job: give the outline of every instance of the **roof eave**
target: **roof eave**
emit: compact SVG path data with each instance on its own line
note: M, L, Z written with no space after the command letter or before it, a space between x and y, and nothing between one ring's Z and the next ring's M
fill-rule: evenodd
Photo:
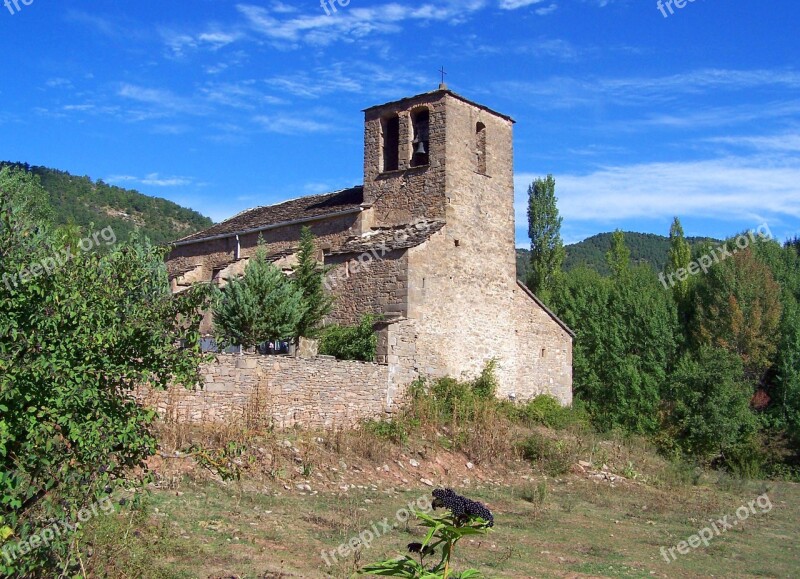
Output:
M561 327L574 339L576 337L576 333L543 303L532 291L519 280L517 280L518 286L530 297Z
M176 241L170 244L173 247L185 246L208 241L227 238L291 226L323 220L346 215L363 212L364 208L360 206L341 211L291 220L263 226L237 231L193 239Z
M365 113L391 105L398 105L424 97L429 97L437 94L448 95L503 119L513 124L517 124L515 120L509 116L494 110L489 107L468 99L446 88L423 93L413 96L404 98L378 105L371 106L361 111Z

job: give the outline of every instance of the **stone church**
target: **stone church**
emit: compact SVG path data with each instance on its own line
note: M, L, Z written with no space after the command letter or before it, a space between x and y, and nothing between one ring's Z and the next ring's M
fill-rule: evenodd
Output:
M522 401L545 392L570 405L572 398L572 331L516 278L513 164L513 119L458 95L442 84L438 90L365 109L364 135L364 184L356 187L247 210L223 222L174 243L167 263L174 292L201 281L221 284L242 272L262 236L272 261L288 270L293 264L302 225L310 227L317 240L320 261L331 268L325 284L337 298L328 322L354 324L366 313L379 314L377 363L389 366L388 404L417 376L475 377L490 359L497 359L498 396ZM202 330L211 331L211 319L207 315Z

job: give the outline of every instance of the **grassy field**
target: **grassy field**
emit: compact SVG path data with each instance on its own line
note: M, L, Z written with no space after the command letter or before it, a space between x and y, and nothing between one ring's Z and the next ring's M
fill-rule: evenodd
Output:
M523 407L496 400L491 366L485 372L469 384L444 378L411 396L409 406L391 422L367 422L357 429L344 431L276 431L257 422L195 426L163 424L160 429L161 452L148 463L153 480L143 497L143 509L123 509L117 516L95 519L84 538L89 576L116 578L200 578L207 579L349 577L364 565L402 554L410 542L419 542L425 533L408 512L410 504L424 510L435 487L449 487L488 506L494 514L494 531L457 544L454 569L477 568L490 578L577 577L800 577L800 484L750 481L723 472L665 459L647 439L618 432L598 434L580 407L563 408L553 399L541 396Z
M427 453L411 466L407 446L388 445L371 460L348 455L345 463L340 452L323 455L324 445L276 440L274 448L258 449L269 456L268 467L253 461L240 482L215 481L195 469L171 470L166 463L158 466L159 484L150 493L144 513L100 520L86 538L95 551L91 561L97 576L214 578L349 577L359 566L401 553L406 544L421 537L421 529L411 520L407 525L397 520L398 510L431 494L427 482L452 485L468 497L484 502L495 513L495 531L479 540L461 543L456 554L457 570L475 566L489 577L794 577L800 575L800 484L744 482L716 472L683 476L680 483L666 479L667 463L639 461L648 473L637 472L621 445L606 457L608 469L574 465L561 476L546 476L537 465L521 462L507 469L463 465L468 458L452 452ZM663 553L727 515L729 524L737 520L736 511L761 497L744 520L683 555L673 549L676 560L666 561ZM364 530L378 531L370 546L341 557L334 551Z

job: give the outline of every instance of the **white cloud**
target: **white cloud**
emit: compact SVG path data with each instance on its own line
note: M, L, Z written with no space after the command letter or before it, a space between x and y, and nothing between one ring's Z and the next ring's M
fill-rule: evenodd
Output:
M664 76L643 77L639 76L610 78L574 77L554 77L537 81L505 81L494 84L492 90L516 95L528 101L536 98L536 105L557 108L566 108L589 105L594 106L600 101L611 102L617 105L631 104L652 107L659 104L673 103L687 97L712 93L717 95L722 91L744 91L752 89L778 88L800 90L800 73L794 71L761 69L749 70L723 69L700 69L691 72ZM675 115L665 114L662 120L681 119Z
M438 4L402 5L394 2L373 7L358 7L352 4L345 7L338 7L336 13L326 14L321 10L313 15L292 16L284 19L284 13L251 4L238 4L237 8L254 31L276 42L278 46L286 49L296 47L298 43L321 45L329 44L339 39L362 38L379 33L396 33L402 31L402 23L408 21L461 23L467 16L487 6L486 0L470 0L462 1L448 0Z
M533 5L540 4L546 0L500 0L500 8L506 10L513 10Z
M329 132L333 131L336 128L331 124L326 123L307 118L282 114L277 114L272 116L262 115L257 116L253 119L264 131L288 135Z
M558 8L557 4L553 3L551 3L551 4L545 7L540 8L535 11L537 15L543 16L554 12Z
M555 174L560 211L566 221L581 221L611 224L629 219L668 219L674 216L726 220L800 219L800 159L789 156L756 155L751 157L723 157L709 160L662 163L651 163L604 167L588 174ZM515 178L517 194L516 209L518 223L526 223L527 187L538 175L520 172Z
M192 178L175 176L167 177L163 177L158 173L151 173L142 178L129 175L113 175L104 180L110 184L130 183L139 184L147 186L160 187L171 187L191 185L194 182Z

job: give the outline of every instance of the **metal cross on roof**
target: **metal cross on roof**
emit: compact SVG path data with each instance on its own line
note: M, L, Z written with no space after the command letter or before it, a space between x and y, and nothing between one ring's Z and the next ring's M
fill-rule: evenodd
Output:
M441 74L442 78L441 83L444 84L445 84L445 77L447 74L443 66L442 66L440 70L439 71Z

